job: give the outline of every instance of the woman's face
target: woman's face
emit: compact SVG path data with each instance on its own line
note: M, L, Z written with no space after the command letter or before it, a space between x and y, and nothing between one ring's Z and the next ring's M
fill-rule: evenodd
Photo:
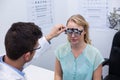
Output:
M68 30L67 34L69 42L73 45L77 45L81 43L82 42L84 42L84 34L85 34L84 30L82 26L79 26L75 23L71 21L69 23L68 21L67 30Z

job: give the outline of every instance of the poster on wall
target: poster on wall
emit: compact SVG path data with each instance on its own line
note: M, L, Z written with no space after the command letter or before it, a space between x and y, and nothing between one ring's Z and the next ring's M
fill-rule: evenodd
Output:
M27 0L27 13L28 17L27 15L28 22L29 21L33 22L42 28L43 30L51 26L52 24L53 26L54 20L53 12L54 14L53 9L53 0Z
M109 24L109 28L114 30L119 31L120 29L120 4L119 6L120 0L112 0L110 1L109 2L109 7L110 5L108 15Z
M102 29L109 28L105 26L107 26L107 20L108 6L108 0L79 0L78 3L78 7L79 13L83 15L85 17L89 24L90 28L93 28Z

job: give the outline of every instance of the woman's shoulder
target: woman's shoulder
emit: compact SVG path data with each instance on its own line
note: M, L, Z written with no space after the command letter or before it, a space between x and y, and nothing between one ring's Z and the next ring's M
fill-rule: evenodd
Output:
M100 55L100 51L95 47L93 45L87 44L87 46L84 52L84 55L89 59L93 59L98 55Z
M70 44L69 43L66 43L59 45L55 51L55 55L59 58L60 58L66 55L70 52Z
M69 50L70 49L70 45L67 41L67 43L61 44L57 47L57 50L64 51Z
M93 45L87 44L87 51L94 53L100 53L100 51L95 47Z
M97 48L92 45L89 45L88 43L86 50L85 49L85 54L84 54L87 58L89 61L94 62L94 60L97 60L95 59L100 57L102 60L102 56L100 52Z
M87 56L88 61L94 65L94 71L98 66L99 65L104 61L104 59L102 55L98 49L92 45L87 45L87 49L85 53L86 58Z

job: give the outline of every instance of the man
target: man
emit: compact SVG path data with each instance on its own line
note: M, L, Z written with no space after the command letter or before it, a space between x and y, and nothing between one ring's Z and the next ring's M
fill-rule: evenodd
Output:
M44 37L42 37L42 32L40 28L36 25L34 23L20 22L16 22L18 23L13 23L9 30L8 31L5 37L5 43L6 55L1 56L0 59L0 80L26 80L25 75L24 71L23 73L22 70L23 72L23 67L24 65L32 60L34 55L35 55L35 51L39 49L47 49L45 48L49 46L49 41L53 38L57 36L65 30L65 27L62 25L57 25L54 27L53 28L49 34Z

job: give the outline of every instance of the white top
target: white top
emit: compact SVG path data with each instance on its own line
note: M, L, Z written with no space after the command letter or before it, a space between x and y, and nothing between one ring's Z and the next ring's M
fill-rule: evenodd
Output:
M54 72L43 68L32 65L28 66L28 67L24 69L24 71L28 80L54 80Z
M29 79L26 79L26 77L25 77L26 75L22 75L19 73L20 72L15 69L12 66L6 64L6 63L2 62L2 60L0 61L0 80L29 80ZM37 50L36 54L35 54L35 57L39 57L41 53L42 54L44 51L46 51L50 45L47 40L45 39L45 37L43 37L39 40L39 43L41 47L39 50ZM31 74L34 73L31 71L31 69L29 69L27 71L29 71L30 70ZM38 79L32 79L32 80L38 80ZM3 55L2 56L0 56L1 60ZM35 74L36 76L37 74ZM32 61L30 62L31 63ZM39 71L39 70L38 70ZM35 72L34 72L35 73ZM28 74L29 75L29 74Z

